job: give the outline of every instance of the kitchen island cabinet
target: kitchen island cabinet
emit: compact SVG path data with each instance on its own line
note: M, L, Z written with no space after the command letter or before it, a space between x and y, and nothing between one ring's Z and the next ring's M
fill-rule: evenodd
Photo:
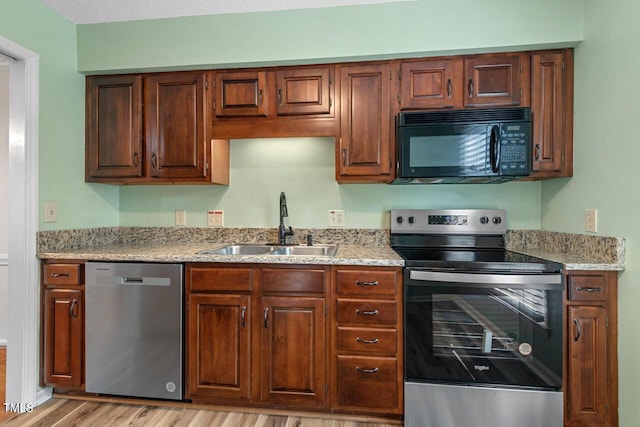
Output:
M84 284L83 263L72 261L61 261L42 264L42 324L43 328L42 341L43 375L43 385L72 390L83 390L84 378Z
M617 272L609 271L569 271L567 277L566 325L565 388L565 427L592 427L599 426L618 427L618 409L617 334Z

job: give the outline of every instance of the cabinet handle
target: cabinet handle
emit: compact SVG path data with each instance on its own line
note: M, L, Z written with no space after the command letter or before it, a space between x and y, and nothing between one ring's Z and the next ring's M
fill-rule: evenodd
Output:
M246 328L246 312L247 308L246 306L242 306L241 309L241 326L244 328Z
M574 342L577 342L579 339L581 335L581 328L578 319L574 319L573 321L576 327L576 333L574 336Z
M347 152L346 148L343 148L342 151L342 162L344 167L346 167L346 158Z
M452 94L452 80L450 79L448 79L447 84L447 97L450 98L451 98Z
M360 373L371 374L371 373L375 373L379 371L379 368L375 367L375 368L368 369L366 368L356 367L355 370Z
M596 292L600 292L602 291L601 287L575 287L576 291L583 292L593 293Z
M364 281L356 280L356 285L363 286L376 286L380 283L377 281Z
M153 169L156 169L157 165L157 157L156 153L153 153L151 157L151 164Z
M258 95L259 102L259 106L262 107L263 105L263 91L261 88L259 91L259 97Z
M264 327L266 330L269 326L269 322L268 318L269 308L265 308L263 313L264 323Z
M368 316L375 315L379 314L379 311L377 309L370 311L362 311L356 308L355 313L358 315Z
M78 301L75 299L74 298L70 306L69 312L73 319L77 319L78 315L77 309L78 307ZM75 311L74 309L75 307Z
M469 79L468 85L469 93L469 98L472 98L473 96L473 90L474 86L473 83L473 79Z
M137 168L139 164L139 160L138 153L136 152L134 152L133 157L133 166Z
M539 143L536 143L535 146L535 159L536 161L540 160L540 156L541 152Z
M379 339L376 338L372 340L362 339L359 337L357 337L356 340L358 343L369 344L375 344L379 343Z
M69 273L51 273L51 277L56 278L65 277L69 277Z
M278 88L278 105L281 106L283 105L282 100L282 89L280 88Z

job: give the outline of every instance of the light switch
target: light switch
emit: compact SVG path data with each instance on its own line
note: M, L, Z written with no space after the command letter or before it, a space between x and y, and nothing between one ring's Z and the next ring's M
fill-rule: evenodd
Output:
M57 206L56 202L48 201L50 202L44 202L44 222L47 223L52 223L57 222Z

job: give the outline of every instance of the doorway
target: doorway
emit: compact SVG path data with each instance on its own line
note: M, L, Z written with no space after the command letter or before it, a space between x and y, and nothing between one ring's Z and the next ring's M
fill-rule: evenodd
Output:
M24 408L48 399L49 390L38 394L37 386L38 364L38 312L39 304L38 281L38 263L35 256L36 246L38 193L37 189L38 175L38 129L39 55L7 39L0 37L0 54L11 59L9 63L9 140L8 155L9 161L8 186L8 228L7 237L8 281L7 300L11 302L8 306L7 314L11 326L7 328L6 402L19 405Z

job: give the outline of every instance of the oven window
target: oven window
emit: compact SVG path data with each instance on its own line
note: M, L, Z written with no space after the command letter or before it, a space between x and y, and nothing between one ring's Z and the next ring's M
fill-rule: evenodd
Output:
M405 370L407 381L436 381L462 383L478 383L553 388L560 388L562 381L562 290L457 287L410 285L405 288Z

